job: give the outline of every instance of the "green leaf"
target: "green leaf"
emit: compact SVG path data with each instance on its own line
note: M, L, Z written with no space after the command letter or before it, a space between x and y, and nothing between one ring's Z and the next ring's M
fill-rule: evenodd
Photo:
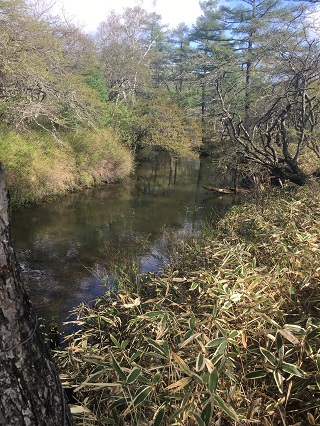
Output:
M128 345L130 341L128 340L124 340L121 344L121 349L125 349Z
M217 387L218 381L218 377L219 379L218 373L216 369L215 369L210 373L208 383L208 388L212 394L213 393L214 393Z
M209 342L206 346L207 347L214 347L219 346L222 342L226 341L226 338L224 337L220 337L218 338L217 338Z
M139 350L133 354L130 359L130 361L133 361L139 357L143 352Z
M237 421L239 421L238 415L237 415L236 411L223 400L219 395L215 394L214 397L214 401L216 406L220 407L226 414L234 420Z
M228 332L221 326L220 325L217 321L216 323L215 323L218 329L224 337L227 337L228 336Z
M224 340L219 346L215 352L214 356L215 355L216 356L220 354L224 354L226 348L228 344L228 341L226 340Z
M164 417L165 412L164 408L160 408L156 414L152 426L160 426L161 423Z
M282 370L290 374L303 378L306 376L305 372L300 369L293 364L282 362L281 366Z
M219 355L215 355L211 360L211 361L214 366L223 358L223 354L217 354Z
M274 355L269 351L266 349L262 347L260 347L260 351L264 356L273 366L277 366L278 362L278 361Z
M151 386L145 386L147 387L143 387L136 395L132 403L133 406L136 407L140 404L146 399L153 389L153 387Z
M238 330L234 330L230 332L229 337L229 338L234 339L236 337L238 337L241 332L238 331Z
M111 351L110 352L111 357L112 361L111 364L114 369L118 375L121 380L126 381L126 376L124 372L122 370L119 364L118 364Z
M199 426L206 426L204 421L203 420L198 414L194 413L190 413L190 414L196 421L198 425Z
M145 387L141 387L141 389L137 391L135 398L131 402L126 409L123 414L125 416L131 411L132 407L136 407L145 401L145 400L153 389L153 387L151 386L147 386Z
M191 317L189 321L189 328L192 330L196 329L195 328L196 322L195 317Z
M134 368L130 373L127 379L127 383L129 384L134 382L139 376L141 372L141 369L137 368Z
M296 292L295 287L292 286L290 289L290 297L292 301L296 301Z
M276 382L278 388L281 393L283 393L283 377L279 370L275 370L273 373L274 378Z
M307 388L312 382L313 380L313 376L309 376L308 378L302 379L297 379L297 381L293 384L292 388L292 392L294 393L297 392L301 392Z
M312 332L307 333L306 340L310 340L316 338L319 334L320 336L320 327L318 327L311 331Z
M139 381L148 385L151 385L151 381L147 378L144 376L140 375L139 377Z
M161 378L162 377L160 373L156 373L153 377L152 382L154 384L156 384L160 382Z
M162 354L162 355L167 356L168 356L168 354L166 350L158 343L152 339L148 338L146 339L149 344L150 345L152 346Z
M110 338L113 343L113 344L119 348L121 348L121 343L111 334L110 333Z
M286 324L282 327L285 329L299 334L304 333L305 333L305 329L304 329L301 327L297 325L291 324Z
M199 353L196 360L196 370L197 372L202 371L205 366L205 356L201 353Z
M208 402L205 406L202 412L201 413L201 417L203 420L206 426L210 426L212 417L212 406L210 401L208 401Z
M195 290L199 285L199 283L197 282L193 282L190 287L191 290Z
M248 373L245 376L246 379L257 379L262 378L266 376L266 372L263 370L255 370L255 371Z

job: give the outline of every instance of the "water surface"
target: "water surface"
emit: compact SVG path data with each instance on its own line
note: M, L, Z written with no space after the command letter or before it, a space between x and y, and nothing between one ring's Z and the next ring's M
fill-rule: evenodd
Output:
M110 247L124 247L128 250L138 244L142 236L150 241L149 247L145 249L140 258L139 268L141 272L154 272L163 266L162 259L166 257L161 251L161 242L164 228L171 227L182 233L195 231L208 216L215 217L221 216L234 202L233 197L226 196L218 197L202 188L202 184L214 184L218 186L220 182L212 182L212 163L182 159L175 161L167 157L157 161L145 162L137 166L136 174L120 183L91 189L57 198L49 203L22 209L14 213L12 219L12 233L25 284L31 300L37 311L39 316L47 320L65 321L70 310L82 302L88 303L106 291L102 279L109 264L117 264L117 250L110 251Z

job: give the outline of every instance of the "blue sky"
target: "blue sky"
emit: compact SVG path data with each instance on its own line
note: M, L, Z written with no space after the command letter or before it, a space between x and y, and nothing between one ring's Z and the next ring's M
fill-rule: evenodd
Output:
M74 22L84 25L84 29L88 32L94 32L98 25L107 15L109 11L113 9L120 12L125 7L131 7L138 4L150 11L154 10L162 16L164 24L168 24L172 28L177 26L180 22L184 22L188 25L194 23L196 19L201 13L198 0L156 0L156 2L149 0L138 1L134 0L57 0L56 7L63 7L69 18L73 18Z

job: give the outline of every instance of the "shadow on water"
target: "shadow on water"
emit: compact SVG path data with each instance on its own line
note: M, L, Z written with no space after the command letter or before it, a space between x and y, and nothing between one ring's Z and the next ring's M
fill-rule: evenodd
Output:
M186 159L173 160L165 156L161 161L145 162L137 166L135 175L118 184L108 185L57 198L52 202L15 211L12 218L12 233L26 288L39 316L47 320L64 321L72 308L83 302L88 303L106 292L104 276L109 264L117 264L117 250L107 250L107 247L122 247L130 238L133 243L131 247L135 246L135 238L147 238L150 244L141 255L139 268L142 273L158 271L163 265L165 254L161 252L161 243L164 228L169 227L181 233L194 232L213 212L216 217L221 217L234 202L233 196L217 197L202 188L202 184L214 183L218 186L224 182L213 182L211 177L212 165L208 162Z

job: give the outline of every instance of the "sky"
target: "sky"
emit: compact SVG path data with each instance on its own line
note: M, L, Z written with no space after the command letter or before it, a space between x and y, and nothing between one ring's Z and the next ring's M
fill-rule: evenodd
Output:
M103 21L111 9L120 13L124 7L134 7L137 3L150 12L154 10L162 16L162 22L169 25L172 28L176 27L179 23L184 22L188 25L195 23L197 17L201 16L201 10L199 4L199 0L156 0L155 5L153 0L144 0L140 1L134 0L59 0L56 4L60 9L62 5L69 18L73 18L73 22L84 26L85 32L95 32L99 23Z

